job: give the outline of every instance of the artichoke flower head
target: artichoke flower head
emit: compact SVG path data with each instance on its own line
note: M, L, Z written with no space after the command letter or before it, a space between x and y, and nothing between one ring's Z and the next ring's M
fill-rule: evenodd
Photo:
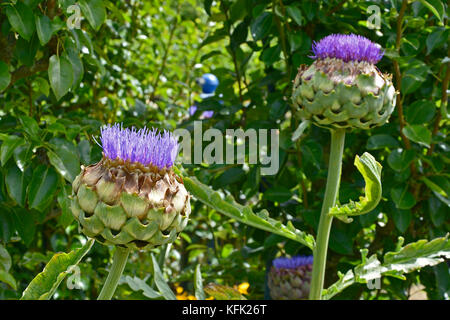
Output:
M313 256L297 256L292 258L282 257L273 260L271 268L268 275L268 284L272 299L277 300L302 300L308 298L312 274Z
M124 128L119 124L104 126L101 130L101 145L103 149L103 159L96 164L84 167L72 184L73 192L71 207L73 215L78 222L80 231L87 236L107 245L116 245L139 249L145 249L172 242L187 224L190 212L190 196L184 186L182 179L172 170L178 147L176 139L168 131L160 132L155 129L150 130L146 128L140 130Z
M392 83L392 77L379 71L375 64L382 58L384 52L380 46L366 38L355 34L346 35L340 34L332 34L322 39L318 42L314 42L312 47L314 63L310 66L301 65L294 81L292 100L297 111L296 115L303 120L310 120L318 126L329 128L356 128L367 129L384 124L389 118L395 107L395 97L396 93Z

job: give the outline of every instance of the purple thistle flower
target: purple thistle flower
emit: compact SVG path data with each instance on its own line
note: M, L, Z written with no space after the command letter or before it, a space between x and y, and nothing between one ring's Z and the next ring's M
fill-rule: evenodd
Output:
M353 34L348 35L338 34L332 34L325 37L318 42L313 41L312 50L314 54L311 58L316 59L335 58L340 59L346 62L353 61L366 61L370 63L375 64L380 61L384 54L384 52L381 47L377 44L362 36Z
M145 166L150 165L156 166L160 169L172 167L174 163L178 150L178 145L177 141L169 131L159 132L156 128L149 129L145 127L138 130L134 127L130 128L123 128L122 124L117 124L104 126L101 130L101 141L104 155L112 160L120 159L126 161L137 162Z
M277 269L295 269L301 266L310 265L312 265L313 261L313 257L314 256L311 255L307 256L298 256L291 258L281 257L273 260L272 262L273 266Z

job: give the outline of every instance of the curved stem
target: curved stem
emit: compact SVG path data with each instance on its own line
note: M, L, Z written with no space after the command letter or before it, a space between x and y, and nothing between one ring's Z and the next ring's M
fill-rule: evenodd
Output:
M117 246L113 259L113 263L105 283L97 299L98 300L111 300L112 296L113 296L118 284L119 279L122 274L126 264L130 250L130 249Z
M328 243L333 217L328 215L329 209L335 205L338 194L342 164L342 159L345 137L345 129L337 129L335 130L331 130L331 148L327 180L325 193L318 229L316 245L314 252L314 257L312 275L312 280L309 299L314 300L320 300L324 282Z

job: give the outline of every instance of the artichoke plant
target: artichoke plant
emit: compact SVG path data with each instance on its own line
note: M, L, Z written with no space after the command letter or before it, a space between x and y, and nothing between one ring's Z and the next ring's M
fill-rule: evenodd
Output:
M309 66L301 65L294 81L292 100L297 109L297 116L303 120L310 120L318 126L330 128L356 128L367 129L384 124L394 110L396 93L392 83L392 77L379 71L375 64L383 57L383 52L380 46L361 36L352 34L348 35L334 34L326 37L318 42L314 42L312 49L316 60Z
M145 249L172 242L187 224L190 212L190 197L183 184L182 178L175 173L172 168L178 147L176 140L169 132L160 133L156 129L150 130L146 128L140 130L126 129L117 124L105 126L101 131L101 145L103 149L103 159L96 164L84 167L73 183L73 195L71 209L82 233L104 244L137 249Z
M331 130L331 143L327 181L318 228L317 241L314 250L314 259L311 286L309 299L321 299L324 282L328 243L333 218L332 211L340 211L337 217L348 223L352 221L346 214L357 215L367 212L363 207L369 208L376 207L381 197L381 166L371 155L364 155L360 158L356 158L357 167L364 175L368 192L356 206L353 201L346 208L350 210L338 210L339 185L342 167L342 160L346 131L353 128L368 129L382 125L388 120L394 109L395 105L396 91L392 83L392 76L383 73L376 67L376 63L380 61L384 53L380 46L366 38L355 34L346 35L340 34L333 34L313 43L312 47L314 62L309 66L301 65L294 81L292 99L294 107L294 113L302 122L298 130L302 129L310 121L316 125ZM366 162L366 171L361 165L361 158Z
M268 275L268 284L272 299L279 300L302 300L308 298L311 280L312 272L313 256L296 256L298 257L289 258L283 257L273 260L271 268Z

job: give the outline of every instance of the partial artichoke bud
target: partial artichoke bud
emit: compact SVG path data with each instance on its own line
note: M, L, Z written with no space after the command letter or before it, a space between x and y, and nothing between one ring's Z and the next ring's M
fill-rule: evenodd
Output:
M271 268L268 275L268 284L272 299L277 300L300 300L307 299L309 294L312 272L313 256L296 256L298 257L288 258L283 257L273 260Z
M362 36L333 34L322 39L318 43L314 42L312 49L315 60L311 66L301 65L294 81L292 100L297 109L297 116L303 120L310 120L318 126L330 128L356 128L367 129L384 124L389 118L394 109L396 92L392 83L392 75L382 74L375 65L382 57L384 53L379 45L374 43Z
M103 150L103 159L96 164L84 167L73 183L73 197L71 207L73 215L79 223L79 228L86 236L91 237L104 244L118 245L133 248L145 249L172 242L187 224L190 212L190 196L184 186L182 179L172 169L178 146L176 140L169 132L159 133L156 129L150 130L146 128L137 131L133 129L124 129L117 124L103 127L101 131L101 142Z

